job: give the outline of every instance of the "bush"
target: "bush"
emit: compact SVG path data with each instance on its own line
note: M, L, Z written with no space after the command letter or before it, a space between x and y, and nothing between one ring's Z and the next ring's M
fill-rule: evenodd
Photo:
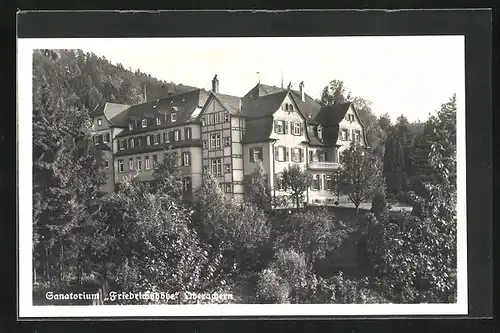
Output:
M306 257L306 262L310 264L319 259L324 259L328 253L334 251L340 247L343 241L354 230L341 221L334 220L333 214L322 208L303 212L298 212L293 214L287 218L281 233L278 237L275 246L278 249L291 249L299 253L304 253Z
M257 283L256 297L258 303L289 303L290 290L289 286L284 279L277 274L273 269L264 269L259 275L259 279Z

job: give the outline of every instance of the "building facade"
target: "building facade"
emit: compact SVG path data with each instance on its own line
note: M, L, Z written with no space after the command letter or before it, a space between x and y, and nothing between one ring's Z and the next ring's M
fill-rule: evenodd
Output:
M113 191L116 185L124 176L133 175L144 181L152 180L155 167L165 159L167 154L174 153L183 176L183 190L187 196L191 196L201 184L203 174L209 172L216 176L222 189L227 196L243 201L245 193L245 181L253 172L260 162L268 176L269 186L273 194L278 196L285 194L281 180L281 172L291 163L299 165L312 173L313 179L304 197L309 204L323 204L334 199L332 174L339 165L340 154L354 141L363 146L367 145L364 128L356 111L350 103L327 106L322 106L305 93L304 82L300 83L298 91L288 88L280 88L259 83L242 98L219 93L219 81L216 75L212 81L212 91L199 89L150 101L136 105L125 105L110 103L102 103L93 112L94 145L103 152L104 170L108 180L101 190L107 192Z

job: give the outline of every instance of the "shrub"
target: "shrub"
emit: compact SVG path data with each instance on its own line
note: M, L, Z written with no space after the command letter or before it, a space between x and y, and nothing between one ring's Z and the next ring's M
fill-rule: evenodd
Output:
M322 208L293 214L287 218L281 234L277 239L275 247L278 249L292 249L296 252L305 254L307 263L310 264L318 259L324 259L328 253L339 248L344 240L353 230L341 221L334 220L333 214Z
M273 269L264 269L259 275L259 279L257 283L257 287L256 294L257 302L262 303L289 303L290 290L289 286L284 279L277 274Z

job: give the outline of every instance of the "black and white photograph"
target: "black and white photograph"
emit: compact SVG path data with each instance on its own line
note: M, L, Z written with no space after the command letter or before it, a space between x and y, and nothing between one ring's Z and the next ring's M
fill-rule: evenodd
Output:
M420 36L121 38L26 39L18 41L21 133L19 162L29 173L19 184L33 194L22 198L19 223L20 255L20 310L25 317L104 316L373 315L467 314L467 279L465 155L465 36Z

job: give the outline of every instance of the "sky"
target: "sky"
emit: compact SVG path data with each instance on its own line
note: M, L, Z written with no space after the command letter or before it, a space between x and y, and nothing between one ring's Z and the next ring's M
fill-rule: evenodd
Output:
M212 77L217 74L221 93L243 97L259 81L265 84L281 86L282 76L285 88L291 81L293 89L298 89L299 83L304 80L306 93L315 98L319 98L323 88L332 79L342 80L348 91L372 102L372 110L377 116L387 112L394 121L401 113L411 121L427 119L428 114L438 109L455 92L458 99L465 94L464 36L390 36L386 37L344 37L218 38L176 38L92 40L88 43L78 43L75 47L104 56L113 63L120 63L126 68L138 69L159 79L210 90Z

